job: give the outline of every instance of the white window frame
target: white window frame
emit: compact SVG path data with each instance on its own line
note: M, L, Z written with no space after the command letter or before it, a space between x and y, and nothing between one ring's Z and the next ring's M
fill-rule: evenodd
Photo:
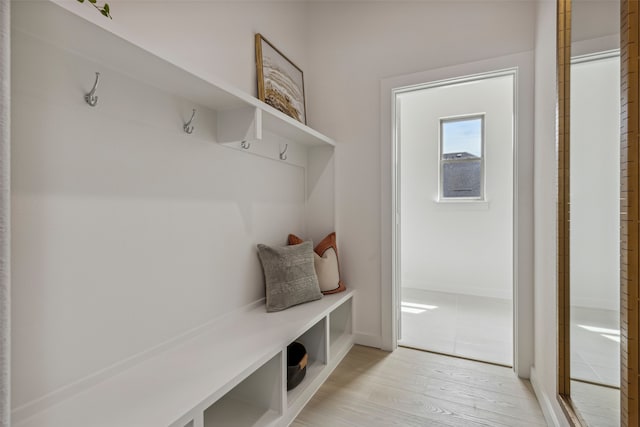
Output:
M438 202L454 203L459 202L486 202L485 181L485 156L486 152L485 147L485 113L474 113L472 114L461 115L455 116L443 117L439 119L439 148L438 157L439 179ZM443 124L460 121L474 120L472 119L481 119L481 133L480 184L480 197L444 197L444 163L460 163L464 162L477 161L476 159L471 159L447 160L443 159L443 143Z

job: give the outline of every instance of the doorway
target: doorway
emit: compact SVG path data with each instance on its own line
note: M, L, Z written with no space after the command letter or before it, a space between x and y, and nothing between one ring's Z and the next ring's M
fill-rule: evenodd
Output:
M509 366L513 366L514 332L513 299L514 279L514 195L515 69L412 86L394 91L396 135L396 193L397 215L395 250L398 326L398 345Z

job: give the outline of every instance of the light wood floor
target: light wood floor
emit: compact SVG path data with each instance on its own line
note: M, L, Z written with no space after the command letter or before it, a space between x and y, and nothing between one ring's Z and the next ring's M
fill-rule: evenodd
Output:
M517 427L546 426L544 418L529 382L518 379L511 369L404 348L400 348L392 353L361 346L355 346L302 411L292 425L298 427L327 427L356 426L377 427L400 426L404 427L441 426L500 426Z

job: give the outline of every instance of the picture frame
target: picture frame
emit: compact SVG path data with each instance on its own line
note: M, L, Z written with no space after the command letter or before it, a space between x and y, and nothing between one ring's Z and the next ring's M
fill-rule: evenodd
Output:
M259 33L255 37L256 63L258 94L259 99L278 110L301 122L306 125L306 106L303 71L291 61Z

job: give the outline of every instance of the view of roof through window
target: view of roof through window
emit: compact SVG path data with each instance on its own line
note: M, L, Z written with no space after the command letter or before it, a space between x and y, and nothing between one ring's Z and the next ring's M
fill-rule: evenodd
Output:
M479 199L483 198L482 179L483 125L484 118L479 115L466 118L446 119L441 119L441 193L440 198L466 198Z

